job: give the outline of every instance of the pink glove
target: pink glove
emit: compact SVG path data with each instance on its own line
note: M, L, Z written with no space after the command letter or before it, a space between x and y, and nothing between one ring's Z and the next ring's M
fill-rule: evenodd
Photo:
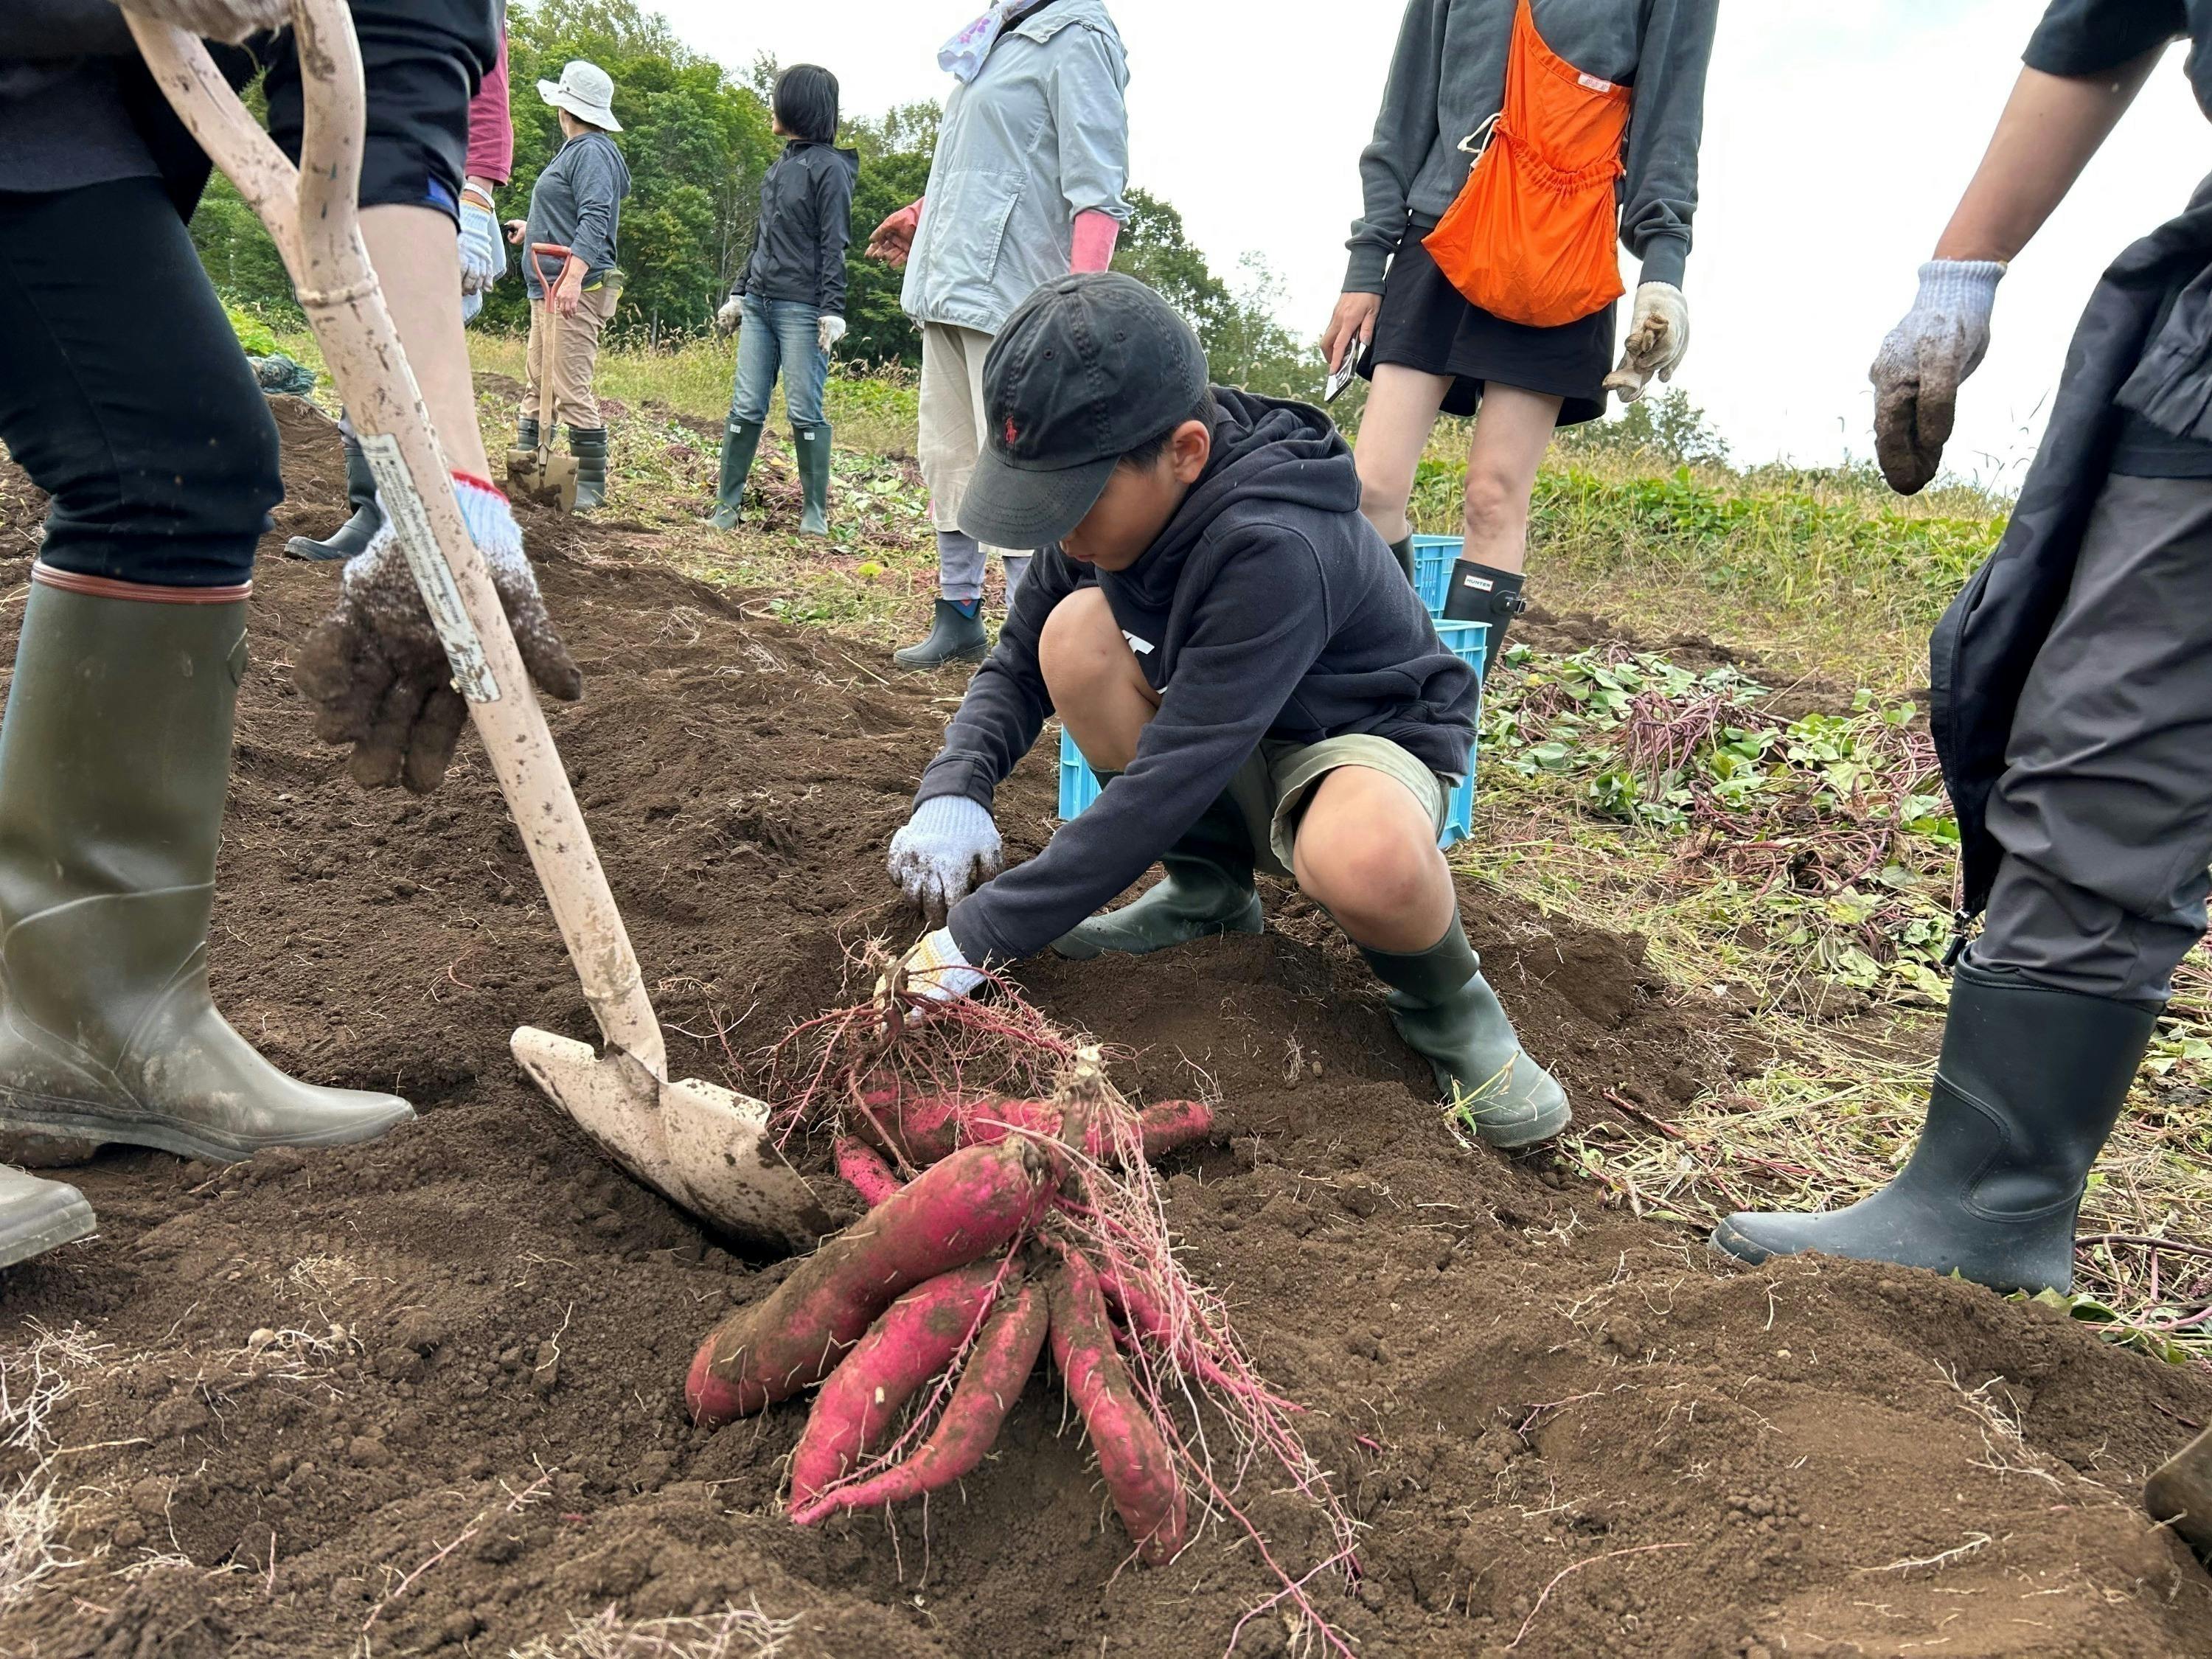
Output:
M1073 223L1071 272L1076 274L1107 271L1118 240L1119 222L1107 213L1094 210L1079 213Z

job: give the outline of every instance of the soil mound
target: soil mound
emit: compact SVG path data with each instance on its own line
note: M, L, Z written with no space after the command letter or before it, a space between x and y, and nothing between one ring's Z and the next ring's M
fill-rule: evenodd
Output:
M763 1296L783 1270L733 1258L674 1209L613 1172L514 1072L505 1042L520 1022L592 1035L526 861L471 740L437 797L362 796L313 738L289 681L291 655L330 602L335 571L285 563L271 542L261 569L212 951L218 1000L275 1060L318 1081L401 1090L422 1115L379 1145L330 1154L272 1153L226 1170L113 1150L75 1173L100 1211L100 1235L0 1279L9 1346L68 1384L47 1414L67 1566L0 1607L0 1652L56 1656L754 1651L698 1634L758 1613L783 1622L786 1656L1206 1655L1273 1586L1232 1531L1212 1530L1170 1569L1134 1569L1057 1397L1033 1384L984 1471L928 1510L797 1530L775 1502L800 1415L789 1408L705 1436L687 1425L678 1385L692 1346L726 1307ZM2142 1474L2212 1410L2212 1380L2101 1344L2062 1316L1923 1275L1826 1263L1717 1273L1687 1235L1627 1219L1548 1154L1518 1164L1454 1144L1358 961L1310 907L1277 891L1269 933L1133 963L1043 963L1024 976L1046 1010L1127 1050L1122 1081L1148 1098L1217 1087L1231 1139L1171 1168L1171 1219L1357 1508L1366 1578L1323 1603L1368 1655L2212 1654L2205 1572L2132 1504ZM587 678L586 702L552 716L684 1071L758 1087L763 1046L839 998L846 947L918 926L880 874L883 854L958 685L895 678L835 636L750 620L740 600L595 547L593 526L527 520L550 605ZM1499 894L1469 889L1466 911L1504 1000L1589 1121L1624 1099L1682 1098L1725 1065L1732 1032L1644 970L1639 945L1547 920ZM289 500L275 533L325 532L343 512L336 440L304 404L283 412ZM40 504L16 472L0 472L1 662L9 659ZM1034 850L1051 830L1050 756L1035 757L1007 790L1000 816L1014 853ZM1272 1613L1246 1626L1239 1651L1267 1656L1315 1650ZM605 1646L607 1620L654 1621L659 1646Z

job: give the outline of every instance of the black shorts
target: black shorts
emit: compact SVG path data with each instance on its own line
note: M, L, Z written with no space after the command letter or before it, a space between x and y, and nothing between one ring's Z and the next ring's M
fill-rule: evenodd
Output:
M359 198L362 206L409 205L436 208L458 221L459 196L465 173L470 100L497 60L500 0L352 0L351 11L362 55L368 95L367 131ZM288 30L252 42L253 55L266 66L269 131L288 155L298 155L303 116L301 83L293 34Z
M1389 270L1374 334L1359 372L1371 380L1375 364L1388 363L1455 380L1443 403L1443 412L1462 416L1474 414L1485 385L1490 381L1563 398L1559 426L1595 421L1606 412L1603 380L1613 366L1615 338L1615 303L1585 319L1556 327L1534 327L1502 319L1468 301L1437 267L1421 240L1431 228L1416 221L1410 226Z

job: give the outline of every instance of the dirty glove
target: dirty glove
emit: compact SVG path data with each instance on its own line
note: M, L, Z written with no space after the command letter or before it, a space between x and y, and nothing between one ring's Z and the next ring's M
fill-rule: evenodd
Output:
M1686 297L1675 285L1659 282L1645 282L1638 287L1632 305L1631 321L1620 363L1603 382L1604 388L1616 392L1624 403L1634 403L1642 398L1652 377L1668 382L1685 355L1689 341L1689 321Z
M962 795L941 795L923 801L891 841L888 862L889 872L910 898L933 918L940 918L976 885L997 872L1001 865L1001 839L988 810Z
M324 742L354 744L349 773L365 788L402 784L413 793L428 793L442 780L468 714L466 702L453 684L451 667L386 514L376 536L344 567L337 609L311 635L295 669L295 684L317 709L316 732ZM496 489L458 474L453 481L464 521L487 564L532 680L548 695L567 702L580 696L582 677L551 626L507 501Z
M1917 295L1911 309L1883 341L1869 373L1876 392L1875 425L1877 461L1892 488L1901 494L1916 494L1936 476L1954 423L1958 388L1981 362L1990 343L1995 289L2006 268L2002 262L1937 260L1921 265Z
M847 332L847 324L842 315L825 314L817 319L817 342L822 353L826 356L833 350Z
M947 1003L967 996L985 981L986 975L969 964L948 928L940 928L927 935L903 957L897 970L907 991L933 1003ZM886 975L876 986L878 1003L887 999L891 975Z
M121 9L153 21L173 26L195 37L229 43L237 43L257 33L284 27L290 22L289 0L116 0Z
M480 296L490 289L507 270L507 258L501 239L500 227L495 214L465 192L460 203L459 245L461 269L461 291L465 296Z
M719 337L726 338L738 331L742 325L743 304L741 296L733 295L728 298L714 314L714 331Z

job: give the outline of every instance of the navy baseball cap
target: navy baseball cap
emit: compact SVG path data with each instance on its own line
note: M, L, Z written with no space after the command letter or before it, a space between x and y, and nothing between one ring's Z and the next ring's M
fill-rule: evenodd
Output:
M1062 541L1096 505L1121 457L1166 433L1200 408L1210 383L1205 351L1189 324L1153 289L1131 276L1109 272L1072 275L1044 283L1018 307L988 351L983 371L988 440L957 516L963 532L998 547L1036 549Z

